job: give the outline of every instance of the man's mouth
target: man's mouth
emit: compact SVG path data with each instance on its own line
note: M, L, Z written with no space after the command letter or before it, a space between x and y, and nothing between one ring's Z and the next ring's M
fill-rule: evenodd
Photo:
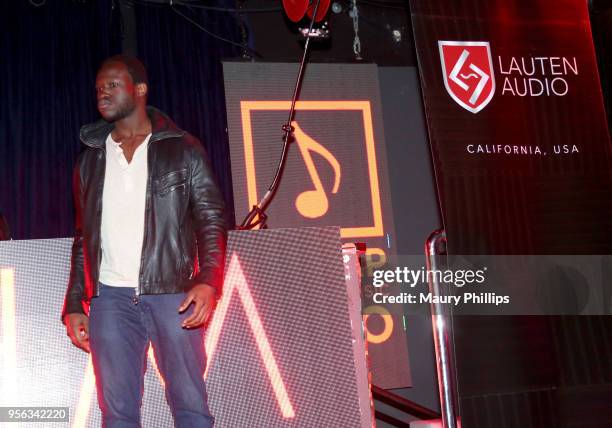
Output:
M106 109L111 106L111 102L107 100L101 100L97 102L98 108L98 109L102 109L102 110Z

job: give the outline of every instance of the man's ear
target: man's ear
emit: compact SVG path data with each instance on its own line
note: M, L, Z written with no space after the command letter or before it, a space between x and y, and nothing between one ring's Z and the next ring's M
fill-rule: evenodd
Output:
M136 95L142 97L142 96L146 96L148 92L148 87L146 83L138 83L136 86Z

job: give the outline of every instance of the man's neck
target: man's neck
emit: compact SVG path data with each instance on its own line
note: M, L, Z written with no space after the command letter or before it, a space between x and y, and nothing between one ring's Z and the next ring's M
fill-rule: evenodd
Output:
M131 163L136 149L142 144L145 139L152 131L152 124L146 113L145 108L135 110L133 114L125 118L115 122L115 128L111 134L112 139L120 143L125 157L128 163Z
M146 136L152 132L152 125L150 120L144 108L135 110L133 114L120 120L115 123L115 127L112 132L112 136L115 141L120 141L131 142L136 139L142 141L142 139L135 137Z

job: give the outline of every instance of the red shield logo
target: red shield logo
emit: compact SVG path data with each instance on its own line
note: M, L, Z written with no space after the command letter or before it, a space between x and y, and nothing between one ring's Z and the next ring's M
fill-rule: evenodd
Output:
M490 46L489 42L438 41L442 69L445 87L452 98L461 106L472 113L476 113L483 109L491 100L495 91L495 84Z

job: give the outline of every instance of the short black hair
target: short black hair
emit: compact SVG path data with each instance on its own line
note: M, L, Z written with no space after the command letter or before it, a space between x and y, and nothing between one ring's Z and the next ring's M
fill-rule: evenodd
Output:
M120 63L125 65L132 79L134 84L144 83L148 85L148 79L146 70L143 64L140 60L135 57L127 55L121 54L119 55L111 56L103 61L100 67L100 69L109 64L114 63Z

